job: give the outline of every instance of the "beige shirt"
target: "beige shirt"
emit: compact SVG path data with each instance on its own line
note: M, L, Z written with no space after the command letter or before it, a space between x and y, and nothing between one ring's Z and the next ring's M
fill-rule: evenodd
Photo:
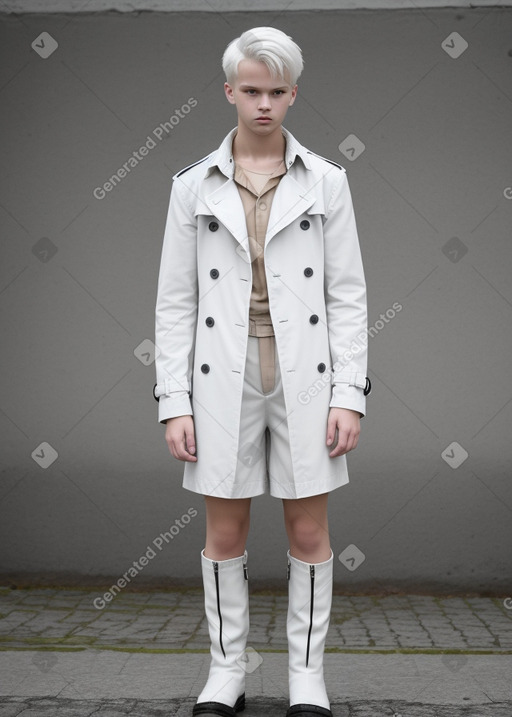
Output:
M274 332L269 311L268 296L264 262L264 246L272 202L278 184L281 178L286 172L284 160L270 176L251 172L243 169L240 165L235 163L234 180L238 188L245 212L252 264L252 287L249 310L249 335L261 337L273 336Z
M244 209L252 263L252 286L249 309L249 335L258 337L260 372L263 393L269 393L275 389L275 337L269 309L268 294L264 262L264 246L272 202L281 177L287 172L284 161L270 174L262 174L246 170L235 163L234 180L237 185Z

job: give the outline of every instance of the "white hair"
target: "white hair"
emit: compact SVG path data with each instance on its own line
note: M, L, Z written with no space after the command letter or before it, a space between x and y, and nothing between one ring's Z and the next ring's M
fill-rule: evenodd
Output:
M222 66L228 83L232 84L237 76L239 63L245 59L261 61L267 66L272 77L285 79L285 73L288 73L291 85L295 85L303 69L303 60L301 50L293 40L283 32L273 27L257 27L245 32L238 38L229 43L222 58Z

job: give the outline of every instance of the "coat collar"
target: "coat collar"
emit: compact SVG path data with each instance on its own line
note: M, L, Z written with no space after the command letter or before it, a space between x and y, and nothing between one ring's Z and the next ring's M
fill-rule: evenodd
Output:
M246 219L239 193L234 180L234 160L232 154L232 142L238 128L233 128L225 138L219 148L198 163L202 170L199 177L199 190L193 191L191 186L187 188L196 195L194 215L205 214L215 216L223 223L250 256L248 243ZM305 212L323 213L323 201L317 190L318 178L315 179L307 149L300 144L286 128L280 127L286 140L285 163L288 171L282 176L273 199L266 236L265 245L281 230ZM187 175L185 169L176 176L187 186Z
M207 162L205 177L209 177L214 168L218 168L227 178L232 179L234 174L234 161L232 151L233 140L237 132L238 127L234 127L224 139L218 149L211 154ZM311 170L310 162L306 148L300 144L290 132L282 126L281 129L286 141L285 161L287 170L293 165L297 157L301 159L306 169Z

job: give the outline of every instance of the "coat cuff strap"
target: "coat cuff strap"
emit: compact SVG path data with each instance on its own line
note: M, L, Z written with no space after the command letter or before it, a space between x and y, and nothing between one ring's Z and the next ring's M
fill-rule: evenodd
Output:
M155 383L153 389L153 395L157 402L162 395L171 396L176 393L190 392L189 383L185 378L182 382L172 378L166 378L163 382Z
M333 384L346 384L360 388L362 388L365 396L369 395L371 391L371 383L370 378L361 373L353 371L355 372L347 372L335 375L333 379Z

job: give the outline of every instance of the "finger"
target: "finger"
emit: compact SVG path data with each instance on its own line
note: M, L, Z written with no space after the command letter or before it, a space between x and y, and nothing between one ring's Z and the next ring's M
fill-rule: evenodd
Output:
M342 455L346 452L346 444L340 434L338 441L336 445L330 453L329 452L330 457L336 457Z
M345 433L345 439L344 443L341 447L339 455L345 454L355 449L358 443L359 431L351 430L347 430Z
M336 417L331 415L328 419L327 423L326 444L331 445L335 439L337 424Z
M351 441L350 434L348 430L340 427L338 429L338 440L336 445L330 453L330 457L336 457L344 454L350 450L349 446Z
M186 448L190 454L195 454L196 449L194 432L195 431L191 430L186 432L185 436L185 440Z
M198 459L190 453L187 447L186 442L185 433L180 441L176 446L177 455L176 456L179 460L186 461L195 461Z
M169 434L168 443L169 449L173 457L179 460L188 460L188 453L186 449L185 442L185 434L179 436L179 437L172 433Z
M174 444L172 455L180 461L197 461L197 458L190 454L185 443L184 437L178 444Z
M174 436L170 436L169 439L168 444L169 450L174 458L181 459L180 456L180 447L179 443L175 440Z

